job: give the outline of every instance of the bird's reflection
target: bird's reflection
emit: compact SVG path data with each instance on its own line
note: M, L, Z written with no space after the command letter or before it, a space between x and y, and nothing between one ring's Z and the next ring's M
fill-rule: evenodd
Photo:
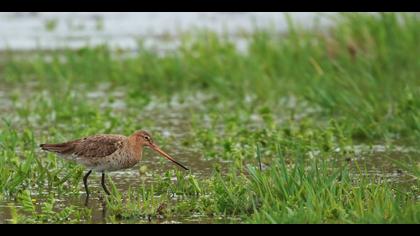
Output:
M100 218L103 223L106 223L107 207L107 201L105 197L100 196L98 200L99 200L98 203L99 204L102 206L101 218ZM96 210L94 205L96 205L94 200L90 205L90 199L89 195L86 195L84 202L84 206L87 207L89 207L89 204L93 211L95 211Z

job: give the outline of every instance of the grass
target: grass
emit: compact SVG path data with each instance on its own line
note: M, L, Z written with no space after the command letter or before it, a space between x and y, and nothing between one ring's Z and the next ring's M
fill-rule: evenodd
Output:
M148 161L137 170L140 180L127 177L132 183L127 187L122 187L122 181L110 179L113 195L105 200L107 207L106 222L146 223L157 220L220 222L275 223L420 223L418 142L420 135L420 73L419 19L417 14L384 13L376 15L342 14L336 17L337 24L325 32L303 29L289 20L290 31L284 35L271 34L269 29L259 29L249 36L249 49L244 52L238 50L232 40L208 31L184 33L181 48L163 55L143 47L134 57L126 57L123 51L111 51L105 46L48 52L38 50L27 57L11 51L3 52L0 67L1 126L0 131L0 198L10 213L5 222L20 223L62 222L83 223L93 222L95 211L69 199L83 197L81 179L84 169L38 150L38 144L49 141L56 142L98 133L130 133L143 127L151 132L159 144L169 150L176 150L182 161L191 166L207 159L208 174L199 168L186 172L158 170ZM377 152L372 149L359 153L358 144L381 145L385 151ZM397 178L392 173L397 170L403 173ZM154 160L148 152L144 160Z

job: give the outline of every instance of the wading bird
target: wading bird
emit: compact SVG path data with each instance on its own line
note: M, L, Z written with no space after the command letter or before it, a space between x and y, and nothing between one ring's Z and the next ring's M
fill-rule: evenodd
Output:
M74 161L79 164L83 165L89 170L83 178L84 186L88 198L89 194L87 180L92 171L102 172L101 184L106 194L111 195L105 184L105 171L115 171L132 167L138 163L141 159L144 146L149 147L169 160L186 170L188 169L159 148L154 142L151 137L150 134L145 131L136 131L131 136L127 136L111 134L103 134L91 136L58 144L41 144L40 147L44 150L56 153L57 154L67 160Z

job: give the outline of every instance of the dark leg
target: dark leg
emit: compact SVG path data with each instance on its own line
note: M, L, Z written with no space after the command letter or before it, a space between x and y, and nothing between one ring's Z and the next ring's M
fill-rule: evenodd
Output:
M89 196L89 192L87 182L87 180L92 171L93 170L89 170L83 178L84 185L87 196L87 197Z
M107 188L105 184L105 174L106 173L102 172L102 179L101 183L103 188L107 195L110 195L110 193Z

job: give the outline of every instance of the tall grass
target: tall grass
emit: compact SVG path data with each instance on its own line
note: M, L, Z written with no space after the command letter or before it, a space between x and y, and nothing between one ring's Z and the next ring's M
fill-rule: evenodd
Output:
M420 33L416 30L420 24L417 14L384 13L377 15L353 14L342 14L336 18L337 25L324 34L308 30L299 29L293 23L288 35L274 35L264 30L259 30L251 36L248 50L244 53L237 50L233 42L210 32L203 32L187 36L180 49L163 56L143 48L135 58L121 59L118 53L113 53L105 47L84 48L77 51L67 50L49 55L47 60L43 52L39 52L34 60L13 59L13 55L3 65L2 81L13 83L33 79L41 82L58 93L62 93L63 87L71 89L81 83L94 85L101 81L108 81L114 84L128 87L130 96L143 100L153 95L171 96L173 94L197 90L211 91L225 98L234 99L239 103L249 94L256 94L259 102L275 105L280 97L293 94L323 108L326 115L334 117L341 121L352 137L363 139L387 139L397 136L411 140L419 138L419 100L414 98L419 97L419 47Z
M251 180L250 188L255 194L255 201L259 206L249 220L255 223L263 222L278 223L404 223L418 223L420 219L420 205L414 194L401 193L396 186L392 186L384 179L373 177L364 177L365 172L360 173L362 177L351 175L348 169L344 167L338 167L336 163L330 163L314 159L303 165L296 162L292 168L288 167L281 155L275 162L271 169L266 172L262 172L255 168L250 168Z

